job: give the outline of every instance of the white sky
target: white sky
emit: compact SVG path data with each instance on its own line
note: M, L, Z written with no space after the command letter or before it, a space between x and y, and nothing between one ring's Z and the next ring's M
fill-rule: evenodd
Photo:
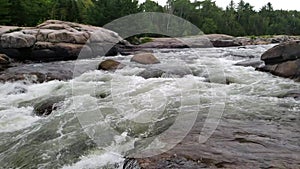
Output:
M261 7L269 2L271 2L273 6L274 9L294 10L296 10L300 11L300 0L244 0L244 1L249 3L253 6L255 10L259 10ZM218 6L219 6L225 9L225 7L229 4L230 0L214 0ZM159 3L161 5L165 5L167 1L168 0L153 0ZM241 0L233 0L236 2L234 3L238 3ZM140 2L144 2L146 0L139 0ZM190 0L193 1L195 0Z

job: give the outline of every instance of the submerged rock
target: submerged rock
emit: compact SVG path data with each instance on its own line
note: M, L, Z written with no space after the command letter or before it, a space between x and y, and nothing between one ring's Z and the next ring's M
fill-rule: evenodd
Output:
M150 53L142 53L134 55L131 59L131 62L136 62L142 64L156 64L161 62L152 54Z
M34 106L34 113L39 116L46 116L51 114L53 110L57 110L59 108L60 104L59 103L65 100L65 96L53 96L55 97L50 97L42 100L36 104Z
M275 75L287 78L296 79L300 79L300 41L292 41L294 42L283 43L272 48L265 52L261 57L261 59L265 62L265 66L260 67L256 70L262 71L269 72Z
M264 62L260 60L245 60L247 61L242 61L235 64L233 64L237 66L252 67L257 68L261 66Z
M283 94L279 96L279 98L283 98L290 97L295 99L296 100L300 100L300 90L290 90L292 91L288 91Z
M98 70L114 70L119 69L124 67L124 65L123 65L119 62L111 59L107 59L109 60L106 60L100 63L98 67Z
M192 70L191 70L187 67L181 65L175 64L167 63L165 64L154 65L152 66L147 68L143 71L137 74L137 76L140 76L146 79L153 78L180 78L186 75L188 75L192 74Z
M153 78L158 78L162 77L162 76L165 72L159 69L147 69L137 74L137 76L140 76L146 79Z

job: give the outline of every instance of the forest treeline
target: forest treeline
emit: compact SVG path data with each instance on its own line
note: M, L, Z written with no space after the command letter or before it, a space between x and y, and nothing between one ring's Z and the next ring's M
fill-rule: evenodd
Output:
M0 0L0 25L34 26L48 19L55 19L76 22L98 26L102 26L120 17L139 12L163 12L173 14L183 18L191 22L198 27L205 33L221 33L235 36L256 35L274 35L278 34L295 35L300 35L300 11L274 10L271 3L267 3L265 6L261 7L259 11L255 11L254 7L242 0L236 5L232 0L225 9L218 7L213 0L193 1L187 0L168 0L167 6L161 6L156 2L148 0L141 4L138 3L138 0Z

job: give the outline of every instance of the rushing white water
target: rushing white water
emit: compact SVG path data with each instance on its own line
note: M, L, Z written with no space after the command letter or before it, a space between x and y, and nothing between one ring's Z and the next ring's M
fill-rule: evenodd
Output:
M35 84L19 82L0 84L0 164L6 168L95 168L122 168L123 157L129 154L135 156L148 146L152 146L151 142L156 142L152 148L167 150L177 143L193 125L198 114L204 117L208 114L207 108L212 107L214 103L224 102L224 110L220 117L246 121L253 119L269 120L275 123L283 123L293 119L299 120L300 102L292 98L277 98L288 91L300 89L300 84L291 80L256 71L251 67L233 66L238 62L250 59L259 59L260 55L272 46L252 46L244 48L172 49L155 50L155 54L162 63L150 67L166 71L162 78L155 78L145 79L136 75L149 67L130 63L130 56L119 56L114 58L129 66L114 72L107 72L96 70L87 72L67 82L59 81L53 81L40 84ZM34 114L34 106L48 98L57 100L58 107L47 117L39 117ZM75 62L99 62L106 58L97 58L90 60L80 60ZM164 138L172 136L173 140L169 142L170 146L165 145ZM138 142L142 142L142 147L137 146ZM138 147L135 153L130 152ZM80 69L79 65L74 69ZM283 116L283 112L289 114ZM176 137L174 131L178 132ZM161 137L157 139L152 136Z

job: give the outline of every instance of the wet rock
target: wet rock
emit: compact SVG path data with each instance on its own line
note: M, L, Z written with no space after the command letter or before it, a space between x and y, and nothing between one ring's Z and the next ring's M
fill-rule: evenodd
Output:
M261 57L261 59L265 62L265 66L264 66L257 68L257 70L267 72L269 72L275 75L287 78L296 79L300 79L300 41L295 41L291 42L283 43L272 48L265 52Z
M27 92L27 89L23 87L19 86L17 86L12 90L14 91L9 92L8 95L15 95L25 93Z
M108 59L104 61L99 64L98 69L99 70L113 70L120 69L124 67L125 66L120 63L120 62L110 59Z
M125 159L123 167L123 169L141 169L141 167L139 165L137 160L136 159L132 159L126 158L128 159Z
M192 70L184 66L172 63L168 63L164 64L154 65L150 67L148 67L143 71L137 74L137 76L140 76L146 79L153 78L180 78L186 75L192 74Z
M8 56L4 54L0 54L0 71L2 71L10 67L11 61L11 60Z
M55 97L50 97L42 100L36 104L34 106L34 113L39 116L47 116L51 114L53 112L51 111L57 110L60 106L60 102L64 101L65 97L66 96L53 96Z
M142 64L156 64L161 62L152 54L150 53L142 53L134 55L131 59L131 62L136 62Z
M70 61L56 62L42 63L38 63L22 64L14 67L6 68L8 69L2 71L0 75L0 82L5 82L10 81L8 82L20 81L32 83L41 83L53 80L63 80L61 81L69 80L73 78L78 76L87 71L94 70L96 70L98 65L95 61L92 60L88 62L79 62L81 61L74 62Z
M137 74L137 76L140 76L146 79L153 78L158 78L162 77L162 76L165 72L159 69L147 69Z
M261 66L264 62L260 60L245 60L247 61L242 61L235 64L233 64L237 66L252 67L257 68Z
M0 54L0 65L6 65L10 64L10 59L7 55L3 54Z
M279 45L275 46L267 51L261 56L261 60L262 60L267 64L274 64L281 63L287 61L293 60L300 59L300 41L293 41L291 42L283 43Z
M279 96L279 98L285 98L289 97L293 98L297 100L300 100L300 90L290 90L292 91L287 91L287 92Z
M292 61L288 61L277 64L271 65L266 65L262 67L258 67L257 70L267 72L269 72L275 75L282 77L294 79L299 79L300 77L300 59L299 59Z
M138 163L141 168L153 169L180 168L250 168L284 168L285 164L291 168L296 168L299 164L296 159L297 159L297 153L292 147L297 145L297 138L290 140L281 136L287 135L282 130L288 132L290 128L280 129L274 129L275 125L271 125L262 124L265 122L250 122L231 120L224 122L228 120L223 120L212 136L204 143L199 143L199 133L203 127L203 123L196 122L194 127L182 141L170 150L162 154L146 158L137 159ZM283 139L286 140L286 145L279 144ZM294 128L297 134L298 130ZM177 134L175 131L171 134ZM290 153L282 153L287 151ZM257 127L263 127L260 129Z

